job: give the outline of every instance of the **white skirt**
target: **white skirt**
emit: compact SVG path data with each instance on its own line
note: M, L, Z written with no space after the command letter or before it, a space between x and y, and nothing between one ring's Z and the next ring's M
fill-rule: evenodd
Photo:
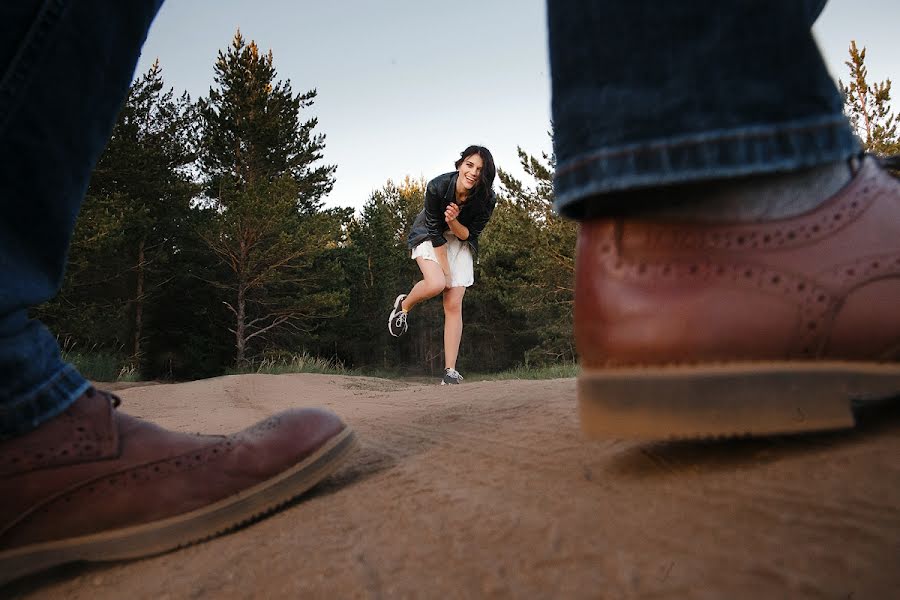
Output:
M448 231L443 234L447 242L446 246L451 277L450 287L470 287L474 282L474 264L470 246L467 242L460 240ZM433 244L429 239L417 245L412 251L411 258L415 259L420 257L438 263Z

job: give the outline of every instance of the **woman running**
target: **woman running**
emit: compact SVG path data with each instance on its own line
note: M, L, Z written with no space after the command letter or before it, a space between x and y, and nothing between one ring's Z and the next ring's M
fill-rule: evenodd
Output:
M496 200L492 187L496 169L491 153L487 148L474 145L466 148L455 163L456 170L431 179L426 188L424 209L417 215L408 237L408 244L423 276L408 294L401 294L396 298L388 322L389 332L396 337L406 333L408 312L418 303L443 293L445 371L441 384L458 384L463 378L455 368L462 334L462 302L466 289L474 283L474 258L478 249L478 238L491 217Z

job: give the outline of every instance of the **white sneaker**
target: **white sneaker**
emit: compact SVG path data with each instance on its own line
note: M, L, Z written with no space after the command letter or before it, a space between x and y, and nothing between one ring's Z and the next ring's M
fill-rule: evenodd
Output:
M397 296L388 320L388 329L391 335L397 338L407 332L408 327L407 320L407 313L402 310L401 305L404 298L406 298L406 294L401 294Z
M460 383L464 379L459 372L454 369L450 368L446 368L440 385L455 385Z

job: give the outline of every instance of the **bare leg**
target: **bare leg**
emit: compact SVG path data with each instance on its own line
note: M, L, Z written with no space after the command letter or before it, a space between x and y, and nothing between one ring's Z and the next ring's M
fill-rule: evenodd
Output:
M423 280L419 281L412 289L402 303L401 306L404 311L409 311L412 307L418 303L431 298L441 293L446 288L446 279L440 266L434 261L420 257L416 261L423 275Z
M445 367L455 369L463 329L462 310L462 303L466 288L461 286L445 289L443 296L443 304L445 316L444 335Z

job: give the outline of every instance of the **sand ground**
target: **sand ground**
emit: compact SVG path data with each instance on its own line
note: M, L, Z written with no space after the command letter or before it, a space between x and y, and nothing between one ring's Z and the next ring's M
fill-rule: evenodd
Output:
M325 406L337 412L356 430L362 446L340 471L287 509L227 536L175 552L136 561L63 567L19 581L0 593L15 598L82 599L283 598L829 598L845 600L900 598L900 410L894 407L864 415L859 428L848 433L744 441L641 444L616 440L590 441L581 436L576 418L573 380L475 382L452 388L368 378L317 375L250 375L120 390L124 411L188 432L224 433L239 429L273 412L291 406Z

